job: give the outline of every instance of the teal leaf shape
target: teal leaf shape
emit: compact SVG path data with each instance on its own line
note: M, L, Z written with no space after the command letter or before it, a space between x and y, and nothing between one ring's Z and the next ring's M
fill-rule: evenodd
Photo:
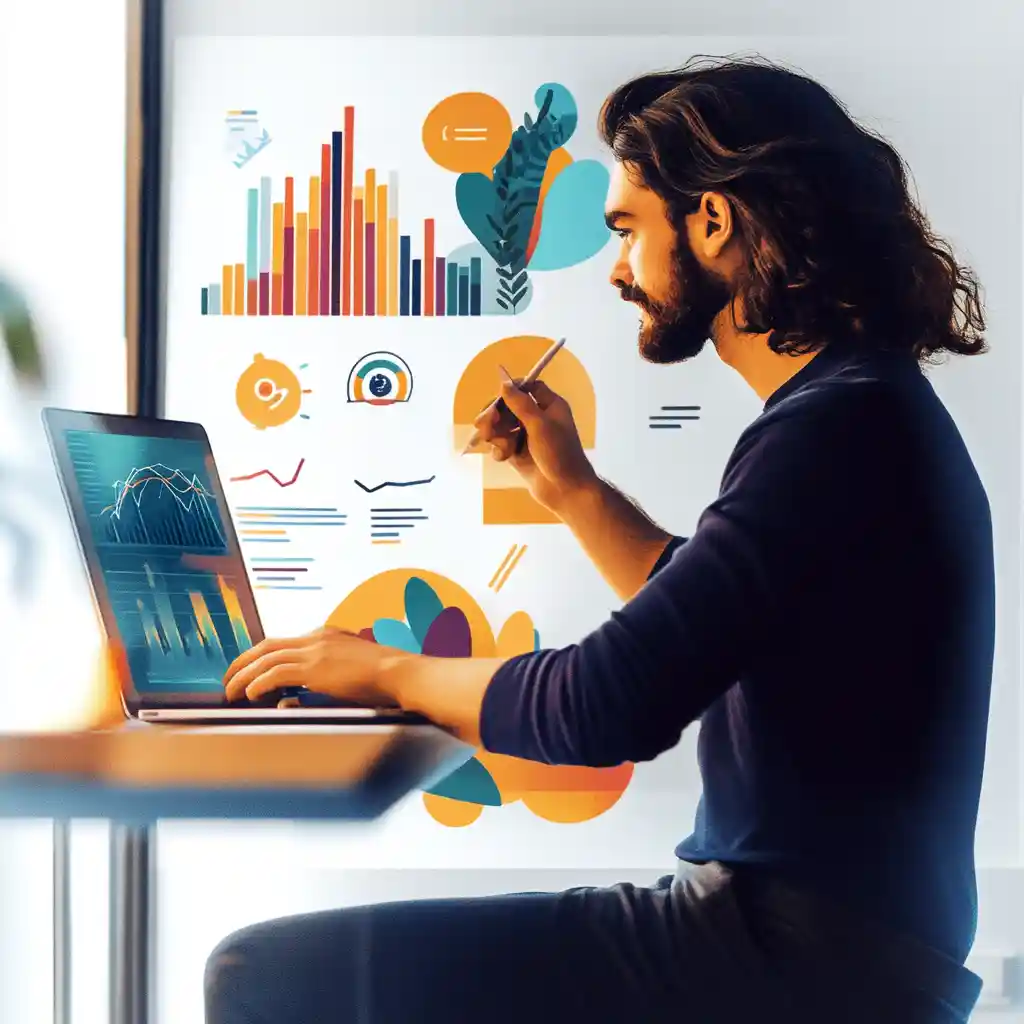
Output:
M456 181L456 203L464 223L484 248L492 260L499 263L502 258L502 242L499 235L500 225L494 220L494 212L501 202L497 195L495 182L480 172L468 172L459 175Z
M424 792L458 801L478 804L484 806L501 806L502 801L500 792L491 775L479 760L474 757L462 764L458 769Z
M421 653L421 647L413 632L405 622L399 620L387 618L382 618L375 621L373 627L373 638L380 645L393 647L406 652L417 654Z
M561 171L553 181L545 199L541 215L541 225L538 242L528 264L531 271L559 270L582 263L596 255L608 243L611 233L604 219L604 208L610 177L608 169L600 161L587 159L574 162Z
M541 650L541 643L539 631L535 627L534 632L534 650L537 651Z
M559 145L564 145L574 133L578 123L578 110L576 102L571 92L563 84L551 82L540 85L535 94L535 101L540 108L543 104L549 92L551 96L547 112L549 117L558 124L561 140Z
M406 620L418 644L422 647L424 639L431 625L444 608L443 603L431 586L421 578L412 575L407 581L404 592L404 604Z

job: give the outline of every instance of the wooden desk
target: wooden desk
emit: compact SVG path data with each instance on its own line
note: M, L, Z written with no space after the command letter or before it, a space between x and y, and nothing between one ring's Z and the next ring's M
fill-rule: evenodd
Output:
M233 726L229 727L149 725L131 721L115 728L76 733L0 734L0 817L52 818L55 822L55 1024L70 1024L68 1000L68 821L75 817L103 818L111 820L111 959L110 1024L147 1024L149 1017L155 847L150 827L160 819L370 820L378 817L414 789L428 787L467 760L474 751L432 726Z

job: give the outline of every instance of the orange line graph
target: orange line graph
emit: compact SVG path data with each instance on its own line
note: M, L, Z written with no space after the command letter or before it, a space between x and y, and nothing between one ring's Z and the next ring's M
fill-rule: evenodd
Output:
M266 476L273 480L279 487L283 488L291 486L297 481L305 462L305 458L301 458L291 478L287 480L282 480L268 469L262 469L253 473L229 478L231 482L237 482L254 480L262 476Z
M118 508L125 494L139 486L152 481L159 480L177 495L187 494L191 492L207 497L214 497L202 485L199 481L194 480L186 487L180 490L174 486L173 481L174 477L166 477L155 472L154 475L138 478L130 483L125 482L116 502L103 508L102 513Z

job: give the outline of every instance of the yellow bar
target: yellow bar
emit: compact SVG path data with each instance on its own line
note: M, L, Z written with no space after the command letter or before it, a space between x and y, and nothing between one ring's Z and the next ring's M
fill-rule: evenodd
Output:
M374 169L367 169L365 173L365 186L364 193L365 197L364 216L364 223L372 223L375 221L374 198L376 191L376 173Z
M378 185L377 190L377 223L381 226L376 239L377 253L376 290L376 312L378 316L386 316L388 312L388 244L387 233L385 229L388 223L388 185Z
M295 264L296 268L295 279L295 315L306 315L307 309L308 233L307 214L299 211L296 216L297 220L296 233Z
M232 315L233 310L232 301L233 265L224 265L222 271L222 282L221 311L222 315Z
M399 225L398 217L391 217L388 222L389 281L388 304L388 314L392 316L398 315L399 309L398 291Z
M314 230L320 227L320 184L321 180L319 176L310 177L309 190L309 228Z
M245 264L235 264L234 271L234 315L240 316L245 314L245 298L246 294L245 275Z
M284 203L273 203L272 268L272 273L277 274L283 274L283 243L284 209Z

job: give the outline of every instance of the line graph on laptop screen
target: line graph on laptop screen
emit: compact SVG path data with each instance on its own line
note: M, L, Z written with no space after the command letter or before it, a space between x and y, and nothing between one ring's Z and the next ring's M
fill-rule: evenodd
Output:
M230 555L221 497L213 490L206 446L194 440L146 437L75 430L65 432L67 446L121 640L124 645L134 687L140 694L220 692L226 666L253 642L240 595L246 593L240 560Z

